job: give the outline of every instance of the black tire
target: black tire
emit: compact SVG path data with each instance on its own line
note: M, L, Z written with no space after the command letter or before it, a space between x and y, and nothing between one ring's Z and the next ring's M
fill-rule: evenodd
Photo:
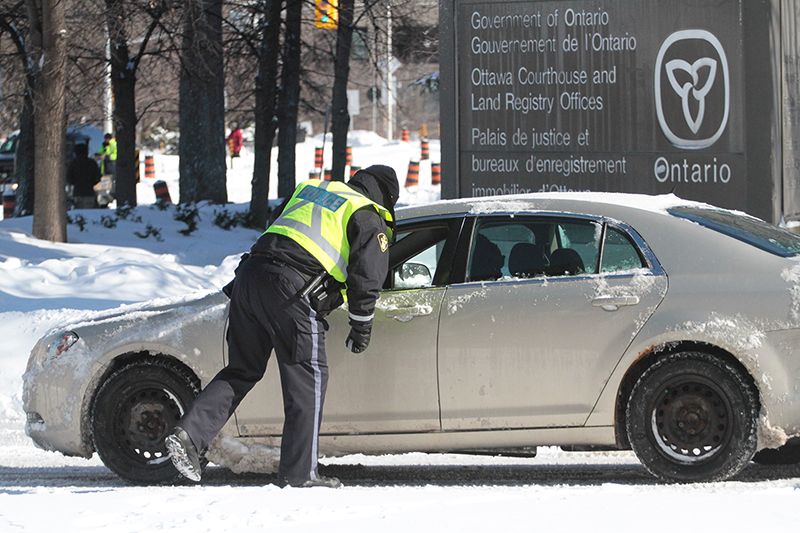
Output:
M666 356L645 371L632 390L627 407L627 433L632 447L639 459L651 473L665 480L681 482L707 482L724 480L738 473L753 458L757 445L757 417L759 410L756 394L746 374L721 358L699 352L683 352Z
M764 449L757 452L753 458L753 462L763 465L792 465L800 463L800 439L793 439L777 449Z
M179 476L170 460L164 441L187 408L199 392L199 383L190 372L178 364L167 360L153 358L132 363L115 372L105 381L96 394L92 411L92 433L95 449L105 465L121 478L139 484L161 483L174 480Z

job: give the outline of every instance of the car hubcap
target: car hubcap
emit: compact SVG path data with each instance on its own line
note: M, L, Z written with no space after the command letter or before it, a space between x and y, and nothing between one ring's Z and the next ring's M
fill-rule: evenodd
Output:
M150 464L157 464L169 459L164 440L183 414L183 409L175 397L168 391L160 387L144 387L137 390L130 395L125 402L117 420L117 428L120 445L128 454L143 462Z
M700 378L683 377L665 386L655 400L651 420L653 437L659 449L667 456L681 463L696 463L709 460L728 444L731 433L730 408L726 397L715 385Z

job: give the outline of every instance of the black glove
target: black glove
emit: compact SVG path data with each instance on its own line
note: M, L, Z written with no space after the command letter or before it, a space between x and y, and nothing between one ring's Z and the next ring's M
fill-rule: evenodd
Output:
M367 322L365 323L361 322L351 321L351 330L346 340L346 345L352 352L357 354L365 351L370 341L372 322Z

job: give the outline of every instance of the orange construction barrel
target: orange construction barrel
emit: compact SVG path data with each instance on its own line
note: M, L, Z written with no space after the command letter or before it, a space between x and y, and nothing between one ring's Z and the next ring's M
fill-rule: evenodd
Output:
M315 149L315 157L314 162L315 168L317 168L321 169L323 166L323 148L319 147Z
M332 170L330 169L325 169L324 172L324 180L327 181L331 181L332 179Z
M309 179L320 179L320 172L318 171L310 171L309 174Z
M16 201L16 195L15 191L11 190L6 190L3 194L2 198L3 208L3 219L8 219L13 217L15 209Z
M435 186L436 185L440 185L441 179L441 163L431 163L431 184Z
M164 180L159 180L154 183L154 189L156 196L157 200L161 200L171 203L171 199L167 184Z
M421 160L428 160L430 157L429 144L427 139L423 138L421 142Z
M347 145L346 150L346 165L348 166L352 165L353 160L352 147Z
M350 166L349 174L350 178L353 178L354 176L361 168L360 166Z
M419 174L420 162L410 161L409 163L405 187L418 186L419 182Z
M409 142L410 134L408 129L404 127L401 131L401 141L404 142L408 143Z
M154 179L155 177L155 172L154 155L145 155L145 178Z

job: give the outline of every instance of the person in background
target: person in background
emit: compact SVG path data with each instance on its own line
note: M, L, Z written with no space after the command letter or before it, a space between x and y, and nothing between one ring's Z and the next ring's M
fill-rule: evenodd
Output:
M74 158L70 163L67 170L67 182L73 186L73 200L76 208L81 209L89 209L97 207L95 192L93 188L101 179L101 172L96 162L88 157L88 144L76 144L74 150Z
M98 151L95 156L100 162L100 168L102 175L113 175L115 172L115 167L117 156L117 140L108 132L104 137L104 141L101 148Z
M243 144L243 135L241 130L236 123L231 123L231 132L227 138L228 145L230 152L230 156L233 158L240 157L240 152L242 148Z

